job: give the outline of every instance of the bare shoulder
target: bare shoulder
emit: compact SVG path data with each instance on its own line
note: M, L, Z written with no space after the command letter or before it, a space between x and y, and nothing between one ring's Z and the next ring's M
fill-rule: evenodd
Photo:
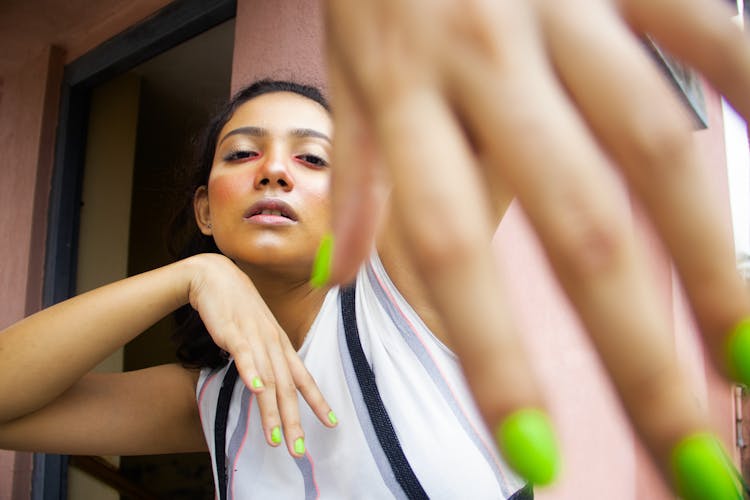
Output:
M50 404L28 415L0 425L0 448L72 454L121 455L201 451L206 449L196 402L195 391L200 371L187 369L175 364L169 364L123 373L89 373Z

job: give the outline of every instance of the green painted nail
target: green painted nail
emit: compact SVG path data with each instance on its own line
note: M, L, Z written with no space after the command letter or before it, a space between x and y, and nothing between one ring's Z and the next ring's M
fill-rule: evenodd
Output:
M275 426L272 430L271 435L271 441L275 444L280 444L282 439L281 436L281 431L279 426Z
M731 376L736 380L746 385L750 385L750 318L746 318L739 322L731 331L727 343L727 363Z
M331 409L328 414L328 419L329 421L332 425L336 425L338 422L338 420L334 412Z
M305 449L304 438L297 438L294 443L294 449L295 453L301 455L305 453Z
M686 500L710 499L719 500L741 500L741 494L733 472L733 467L718 441L712 435L703 433L690 436L684 439L674 447L671 458L674 481L679 495Z
M517 411L508 416L497 427L495 437L499 448L511 467L525 479L533 484L544 485L551 483L558 473L560 460L556 442L550 421L546 414L539 410L531 408L525 408Z
M326 285L330 277L330 272L333 244L333 235L329 233L324 236L321 241L318 248L313 265L310 281L313 287L320 288Z
M252 383L252 387L256 389L262 388L265 386L260 378L260 377L257 376L253 378L251 382Z

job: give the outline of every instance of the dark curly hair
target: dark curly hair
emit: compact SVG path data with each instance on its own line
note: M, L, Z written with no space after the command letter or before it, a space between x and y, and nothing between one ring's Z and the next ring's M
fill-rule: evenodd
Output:
M211 236L206 236L199 231L195 220L193 206L193 197L198 188L207 184L211 170L219 133L241 105L254 98L265 94L279 92L291 92L317 102L330 113L330 107L322 92L315 87L294 82L264 79L253 83L237 92L219 111L207 125L195 143L194 150L195 159L189 166L185 173L183 202L173 218L168 232L169 250L173 257L180 259L202 253L221 253ZM175 311L174 316L178 327L172 337L177 349L177 357L183 365L193 368L209 367L214 368L222 366L228 361L226 355L213 341L199 315L188 303Z

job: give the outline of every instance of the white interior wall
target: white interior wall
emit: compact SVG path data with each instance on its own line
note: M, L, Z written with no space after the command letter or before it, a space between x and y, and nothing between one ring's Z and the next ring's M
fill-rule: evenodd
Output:
M133 75L127 74L104 84L93 91L90 114L80 216L80 225L77 274L77 294L127 277L131 198L139 103L140 80ZM120 500L118 492L73 467L69 467L68 498L72 500ZM123 349L119 349L96 367L97 371L115 372L123 370ZM119 465L119 457L105 457L115 465Z

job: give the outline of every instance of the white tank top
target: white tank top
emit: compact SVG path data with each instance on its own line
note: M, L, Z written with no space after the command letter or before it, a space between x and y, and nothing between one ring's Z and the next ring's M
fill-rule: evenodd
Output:
M404 456L427 496L434 499L488 499L509 498L523 487L523 482L511 473L494 448L492 440L470 396L456 356L433 335L393 285L376 255L359 272L356 284L356 320L362 349L376 381L379 394ZM225 447L228 499L359 499L408 498L391 467L387 453L381 445L356 375L345 337L339 289L335 288L328 293L299 353L340 422L334 430L322 426L300 395L299 401L301 421L305 434L306 455L299 459L292 458L284 445L273 448L266 443L255 398L239 379L234 387L228 415ZM203 429L211 454L214 458L214 426L219 392L227 367L215 370L203 369L197 385L197 396Z

